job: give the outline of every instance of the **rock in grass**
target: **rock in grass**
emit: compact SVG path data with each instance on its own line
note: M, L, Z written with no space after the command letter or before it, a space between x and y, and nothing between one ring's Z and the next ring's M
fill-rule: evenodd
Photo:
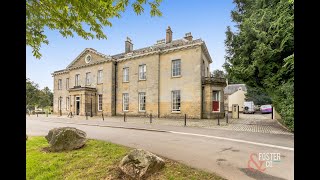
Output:
M164 167L165 163L163 159L155 155L150 152L140 149L135 149L131 151L120 161L119 167L122 171L123 172L129 176L135 179L145 178L149 176L154 173L158 172L160 170Z
M63 127L59 128L55 128L50 130L47 136L45 136L45 137L50 145L49 150L54 152L61 151L78 149L84 146L86 142L86 134L84 131L71 127Z

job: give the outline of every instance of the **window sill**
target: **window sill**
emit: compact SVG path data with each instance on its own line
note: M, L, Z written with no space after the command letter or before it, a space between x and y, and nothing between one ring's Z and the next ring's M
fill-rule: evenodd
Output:
M146 111L144 110L139 110L138 113L146 113Z
M140 79L137 81L146 81L146 79Z
M212 111L212 113L220 113L220 109L219 111Z
M170 112L173 114L181 114L181 111L174 111Z
M178 76L171 76L171 78L181 78L183 76L180 75Z
M124 81L121 83L129 83L129 81Z
M98 112L102 112L102 110L98 110Z

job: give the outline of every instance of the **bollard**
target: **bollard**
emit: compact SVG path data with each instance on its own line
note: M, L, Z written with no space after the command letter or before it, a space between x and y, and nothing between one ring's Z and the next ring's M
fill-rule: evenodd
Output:
M152 113L150 113L150 125L152 122Z
M271 117L272 115L271 119L273 119L273 115L274 111L273 113L273 108L272 106L271 113Z
M126 122L126 113L124 113L124 122Z
M185 113L184 122L184 126L186 126L186 115Z
M46 117L48 117L48 112L46 112Z
M38 113L36 113L36 114L38 118Z
M86 120L88 120L88 115L86 111Z
M104 116L102 111L102 118L104 122Z
M220 122L219 115L218 113L218 124L220 127Z
M228 125L228 111L226 114L226 122Z

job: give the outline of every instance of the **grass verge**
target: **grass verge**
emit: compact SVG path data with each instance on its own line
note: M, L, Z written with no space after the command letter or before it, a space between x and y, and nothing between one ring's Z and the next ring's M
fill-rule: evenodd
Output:
M131 179L125 176L117 167L120 161L131 149L123 146L107 142L95 140L88 140L85 146L79 150L55 153L51 152L47 152L42 150L49 145L44 137L28 137L28 141L26 143L26 179L93 179ZM162 179L177 180L181 180L186 179L190 180L219 179L224 179L216 175L192 168L174 161L164 158L166 162L165 168L147 179L152 180L158 180Z

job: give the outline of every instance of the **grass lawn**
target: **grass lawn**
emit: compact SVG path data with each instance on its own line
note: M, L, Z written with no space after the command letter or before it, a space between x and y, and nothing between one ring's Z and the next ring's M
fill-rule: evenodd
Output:
M26 179L71 179L130 179L122 174L118 167L120 161L131 149L123 146L102 141L92 140L88 140L86 144L83 148L74 151L54 153L52 152L47 152L43 150L44 147L48 147L48 143L44 137L28 137L26 144ZM197 179L201 180L212 179L223 179L216 175L194 169L171 160L164 158L166 162L165 168L158 173L151 176L147 179L158 180L163 179L176 180L189 179L187 180Z

